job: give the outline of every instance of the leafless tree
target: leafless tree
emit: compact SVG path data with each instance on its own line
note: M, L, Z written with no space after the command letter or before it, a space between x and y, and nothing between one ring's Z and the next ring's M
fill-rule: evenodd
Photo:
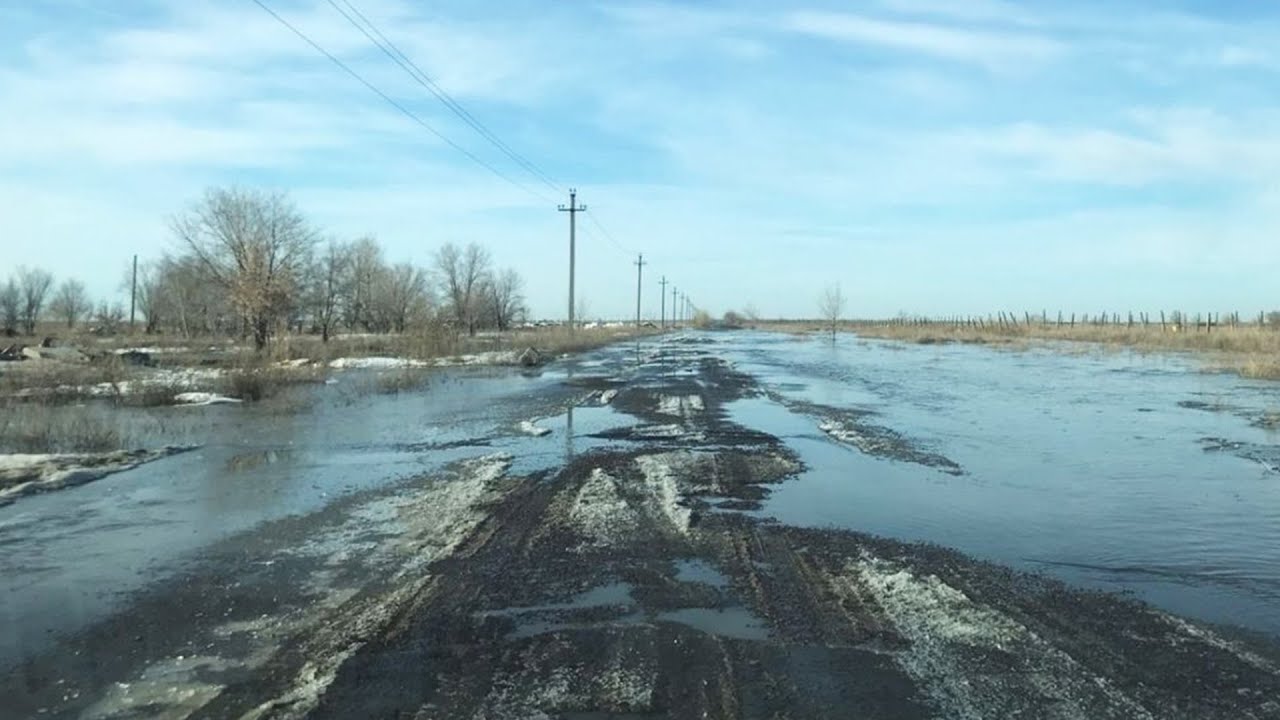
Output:
M461 249L451 243L446 243L436 254L435 265L446 300L449 304L451 314L459 327L464 327L471 335L475 333L480 302L480 290L491 264L489 252L474 242Z
M316 233L291 201L283 194L234 188L209 190L204 198L172 221L173 231L211 280L225 290L233 306L248 326L258 350L264 348L277 322L286 317L297 296Z
M102 300L94 314L93 322L99 332L110 334L115 334L121 329L125 319L125 311L123 305L119 302L112 304Z
M821 316L829 325L832 336L832 342L835 341L838 324L845 310L846 302L839 283L835 283L826 287L819 299L819 308Z
M321 333L323 343L330 339L338 320L344 288L352 257L352 248L345 244L331 240L327 245L312 268L310 282L310 298L314 323Z
M374 297L378 280L386 268L381 248L373 237L366 236L355 241L351 247L347 273L344 285L344 309L346 326L350 329L374 330L376 322L374 316Z
M425 316L429 302L426 273L409 263L400 263L384 271L378 288L377 303L379 311L387 330L404 333L414 316Z
M18 272L18 282L21 298L20 308L22 324L27 335L33 335L49 290L53 282L53 275L46 271L38 268L19 267Z
M78 320L85 316L91 309L92 305L88 298L84 283L76 279L68 278L61 283L50 302L50 311L60 319L65 321L68 329L73 328Z
M153 266L147 266L145 274L140 267L139 286L139 307L146 317L148 332L154 332L165 326L180 333L185 337L219 332L228 329L223 325L233 313L226 294L219 285L213 282L198 259L190 256L164 257Z
M17 332L21 319L21 293L18 283L14 278L10 278L0 289L0 319L3 323L6 334L12 335Z
M526 311L523 293L523 280L516 270L508 268L486 280L485 285L485 293L488 300L494 326L501 331L508 330L515 321L524 315Z

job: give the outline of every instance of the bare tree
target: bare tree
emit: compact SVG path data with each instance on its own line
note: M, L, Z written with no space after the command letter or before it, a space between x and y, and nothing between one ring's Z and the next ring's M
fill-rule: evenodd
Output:
M50 303L50 311L60 319L65 321L68 329L73 328L77 322L91 310L92 306L88 298L84 283L76 279L69 278L62 282L55 293Z
M409 263L400 263L388 269L384 272L379 285L378 300L379 314L390 331L404 333L414 315L424 316L429 302L427 286L427 278L425 272Z
M463 250L448 242L436 253L435 264L446 299L449 303L451 312L459 327L465 327L471 335L475 333L480 300L480 288L489 271L491 261L489 253L476 243L470 243Z
M344 303L345 321L349 329L359 328L369 332L374 329L375 321L374 296L378 279L386 268L381 249L374 237L366 236L355 241L350 250L350 256L344 291L345 299Z
M523 280L515 270L508 268L489 279L485 284L486 294L489 299L493 322L499 331L509 330L513 322L525 314L526 310L522 292Z
M352 251L350 246L331 240L312 268L310 284L310 297L314 321L321 333L323 343L330 339L338 319L346 276L351 263Z
M94 314L93 321L98 331L107 334L114 334L118 332L124 323L126 315L123 305L119 302L112 304L102 300Z
M33 335L49 290L53 282L53 276L47 271L37 268L19 267L18 272L18 281L21 299L20 305L21 321L27 335Z
M17 332L21 318L21 293L18 283L14 278L10 278L0 289L0 319L3 323L6 334L12 335Z
M296 298L316 234L292 202L283 194L234 188L209 190L203 199L172 222L172 229L212 281L225 290L233 306L248 326L258 350L264 348L276 323L287 315Z
M819 308L821 316L829 325L832 336L832 342L835 341L838 324L845 309L846 301L839 283L835 283L826 287L819 299Z

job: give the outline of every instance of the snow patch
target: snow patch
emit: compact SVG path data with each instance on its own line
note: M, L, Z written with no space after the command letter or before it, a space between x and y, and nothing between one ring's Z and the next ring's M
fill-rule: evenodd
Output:
M1149 712L1110 683L1108 679L1093 672L1019 622L993 608L981 605L934 575L921 576L879 559L866 556L848 565L851 575L844 589L853 598L868 594L909 645L895 654L900 665L932 697L942 716L971 718L1019 716L1025 708L1008 706L1011 699L1043 697L1061 698L1062 704L1053 717L1086 720L1095 716L1093 709L1106 706L1120 711L1119 716L1155 720ZM1014 673L974 673L974 657L1003 655L1025 671Z
M640 528L640 519L636 511L623 495L618 480L600 468L595 468L576 494L568 514L570 521L593 541L595 545L608 546L622 543L634 537Z
M179 405L196 406L205 406L217 404L230 404L241 403L242 400L230 397L207 392L185 392L175 395L174 402Z
M372 357L348 357L335 359L329 362L329 367L333 369L391 369L406 368L429 367L431 363L410 358L374 356Z
M545 436L551 433L551 429L536 425L534 420L525 420L520 423L520 430L526 434L537 437Z
M653 498L662 514L667 518L680 534L688 534L692 510L679 504L682 498L671 455L646 455L635 459L643 474L646 492L649 497Z
M658 413L684 418L688 418L694 414L706 410L702 397L697 395L679 396L663 396L659 397Z
M121 451L106 453L64 454L14 454L0 455L0 506L8 504L21 496L84 484L111 474L135 468L144 463L191 449L194 446L180 447L175 446L152 451Z
M602 392L599 398L600 405L608 405L615 399L619 391L611 388Z
M185 352L189 352L191 348L183 346L163 347L153 347L146 346L140 347L119 348L112 351L113 354L122 355L133 353L138 353L151 355L158 354L168 354Z
M819 423L819 429L838 442L854 446L866 454L874 454L885 451L887 447L882 441L869 437L855 428L838 421L828 420Z

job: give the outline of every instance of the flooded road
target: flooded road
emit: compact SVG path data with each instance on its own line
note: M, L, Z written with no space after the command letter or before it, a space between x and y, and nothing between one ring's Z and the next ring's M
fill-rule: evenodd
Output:
M1195 359L1076 348L1071 352L1045 348L1014 351L962 345L911 345L841 337L838 343L749 334L725 343L723 353L774 395L774 399L746 399L731 409L734 419L784 437L810 467L799 479L776 488L762 512L791 524L844 527L903 539L933 542L1098 589L1130 592L1167 609L1210 621L1241 624L1280 635L1280 433L1257 426L1267 414L1280 410L1280 385L1200 371ZM809 404L874 414L867 421L906 434L964 468L958 476L833 444L804 412ZM1218 438L1256 450L1251 458L1205 441Z
M1280 457L1266 419L1280 393L1269 386L1199 372L1178 358L838 341L749 333L708 333L615 346L531 372L506 369L440 371L423 387L388 395L359 390L377 376L349 371L302 393L302 411L282 414L266 405L168 409L133 419L160 443L199 440L201 448L72 489L26 498L0 510L0 691L17 717L830 717L1280 717Z

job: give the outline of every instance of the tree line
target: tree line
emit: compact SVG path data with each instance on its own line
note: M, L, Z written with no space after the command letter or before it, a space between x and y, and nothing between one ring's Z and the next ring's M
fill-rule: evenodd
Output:
M259 350L276 334L286 331L316 333L326 341L339 332L400 333L434 326L472 334L484 329L506 330L526 318L522 278L515 270L498 268L484 246L447 243L436 251L430 268L388 261L375 238L368 236L350 240L328 238L306 218L286 194L243 188L215 188L169 222L175 238L174 251L137 268L135 306L146 333L169 333L183 336L236 335L251 338ZM122 303L100 303L94 313L83 283L69 279L53 290L53 276L41 269L20 268L0 289L0 319L7 331L33 334L40 319L58 318L71 328L87 319L104 332L115 332L126 317ZM131 269L123 282L126 291L135 284Z

